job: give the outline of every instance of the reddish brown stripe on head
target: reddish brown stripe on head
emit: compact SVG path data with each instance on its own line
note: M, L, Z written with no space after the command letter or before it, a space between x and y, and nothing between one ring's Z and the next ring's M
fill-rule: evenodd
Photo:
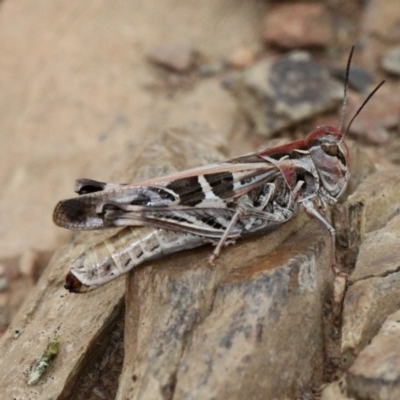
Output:
M317 144L321 141L327 140L327 138L329 135L333 138L334 138L338 141L342 140L343 134L343 133L336 128L331 126L321 126L316 129L316 130L312 132L307 136L305 140L306 144L306 147L309 148Z

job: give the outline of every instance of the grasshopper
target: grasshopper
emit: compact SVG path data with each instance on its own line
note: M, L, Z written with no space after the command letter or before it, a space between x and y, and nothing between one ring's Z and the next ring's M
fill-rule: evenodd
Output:
M335 229L323 215L324 209L335 204L345 189L350 178L350 158L345 139L353 121L373 95L384 82L380 83L365 100L350 121L347 128L343 129L347 98L347 90L353 47L347 63L343 102L339 127L321 126L302 139L283 145L248 154L221 162L133 184L118 184L82 179L76 181L75 192L80 196L59 202L55 208L53 218L56 225L75 230L89 230L120 227L126 228L107 240L88 249L75 260L66 279L65 288L76 293L87 292L116 278L142 263L175 252L200 246L211 242L216 246L209 260L212 265L225 245L235 242L238 238L267 232L277 228L297 214L302 206L310 216L318 219L329 232L331 239L331 267L335 275L344 275L337 266L335 248ZM138 232L133 226L150 227Z

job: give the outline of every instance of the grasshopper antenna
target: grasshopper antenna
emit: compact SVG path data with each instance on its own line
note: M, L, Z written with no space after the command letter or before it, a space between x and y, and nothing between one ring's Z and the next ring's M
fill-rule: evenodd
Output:
M338 130L341 132L343 128L345 115L345 111L347 106L347 93L349 78L350 69L353 53L355 48L354 44L351 49L347 63L346 69L345 80L344 91L344 95L341 112L340 122ZM347 128L346 131L347 133Z
M343 128L345 115L345 111L347 106L347 101L348 99L347 92L349 80L350 68L354 50L355 46L353 45L350 52L346 68L345 82L344 91L344 97L341 112L340 124L338 130L341 132ZM361 111L373 96L378 90L385 82L384 80L379 83L363 102L351 119L342 137L341 141L343 141L345 136L349 131L352 124Z
M343 135L342 140L343 140L345 136L349 131L352 124L355 119L359 114L361 111L373 96L378 90L385 82L385 80L384 80L380 82L375 88L367 97L358 109L354 115L351 119Z

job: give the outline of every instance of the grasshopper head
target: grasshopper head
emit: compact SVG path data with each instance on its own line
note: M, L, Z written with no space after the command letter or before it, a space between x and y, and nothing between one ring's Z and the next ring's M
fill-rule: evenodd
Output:
M320 195L332 203L342 194L346 187L350 177L350 160L349 151L344 139L350 129L353 122L358 115L371 98L382 85L384 81L379 84L375 88L367 97L352 117L349 122L345 130L343 129L347 100L347 90L349 82L350 66L354 49L353 45L347 63L343 101L339 128L328 126L321 126L307 136L305 140L305 144L308 149L321 181L320 191Z
M306 140L306 144L321 181L321 185L331 197L336 199L342 194L346 187L350 177L350 158L348 148L344 140L344 136L342 132L336 128L329 126L322 126L307 136Z

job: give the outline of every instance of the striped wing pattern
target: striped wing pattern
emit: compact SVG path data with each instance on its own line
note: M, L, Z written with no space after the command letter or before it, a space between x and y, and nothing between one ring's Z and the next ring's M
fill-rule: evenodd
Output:
M121 226L152 226L185 231L219 238L231 220L237 206L237 199L255 190L265 183L272 181L281 174L277 167L264 161L256 163L241 163L235 165L232 173L232 164L217 164L137 184L120 185L103 183L89 180L81 180L77 182L76 189L81 196L59 202L54 211L54 220L57 225L71 229L97 229ZM231 236L237 236L238 232L233 231Z

